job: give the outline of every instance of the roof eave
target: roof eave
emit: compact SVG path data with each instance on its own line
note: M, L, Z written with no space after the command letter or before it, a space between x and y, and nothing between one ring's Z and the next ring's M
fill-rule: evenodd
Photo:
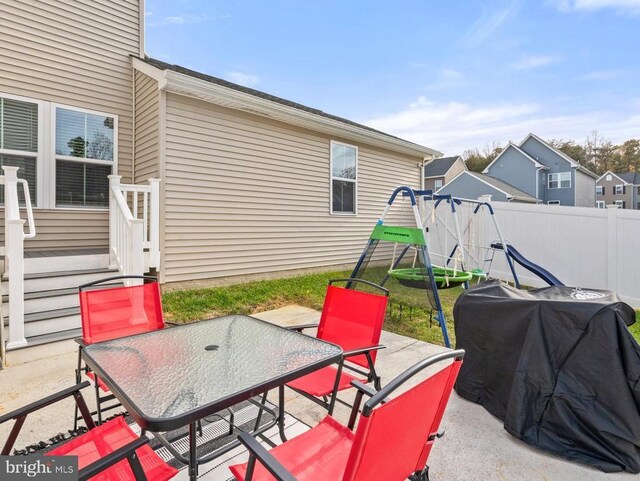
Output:
M144 73L151 68L156 70L156 75L151 75L159 82L158 89L173 93L198 99L221 106L262 116L293 125L382 148L407 155L423 157L428 156L443 156L439 151L410 142L333 119L324 117L226 87L170 70L161 70L138 59L134 59L134 67L140 70ZM141 62L148 68L140 67Z

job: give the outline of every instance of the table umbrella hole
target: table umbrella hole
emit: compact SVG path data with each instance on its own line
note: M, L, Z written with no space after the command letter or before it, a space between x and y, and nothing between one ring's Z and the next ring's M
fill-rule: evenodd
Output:
M216 351L220 348L219 347L218 345L209 345L205 347L205 350L210 351Z

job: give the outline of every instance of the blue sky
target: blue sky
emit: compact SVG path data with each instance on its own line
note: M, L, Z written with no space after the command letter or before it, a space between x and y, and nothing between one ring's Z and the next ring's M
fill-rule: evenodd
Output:
M368 0L262 0L225 2L218 0L146 0L146 53L152 57L214 75L354 120L450 154L496 142L519 141L531 131L545 138L573 139L582 142L594 129L615 142L640 137L640 0L492 0L488 1Z

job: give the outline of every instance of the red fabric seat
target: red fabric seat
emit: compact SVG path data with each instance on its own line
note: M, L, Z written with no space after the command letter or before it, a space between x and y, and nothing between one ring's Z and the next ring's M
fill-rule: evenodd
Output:
M137 439L137 435L132 431L122 417L118 417L101 425L47 453L47 456L65 456L69 455L78 456L78 468L81 469L102 458L131 442ZM147 444L136 450L138 458L147 477L151 481L167 481L177 474L178 470L165 463ZM91 479L95 481L136 481L127 459L120 461Z
M329 366L297 379L287 384L290 388L301 390L313 396L325 396L331 394L334 388L337 373L337 369L331 366ZM366 382L367 378L358 378L342 371L338 387L338 391L344 390L351 387L351 382L355 380L362 382Z
M354 433L339 423L332 417L326 416L316 427L292 439L288 442L274 448L270 451L282 464L288 468L294 477L300 481L320 481L341 480L345 469L354 439ZM254 481L272 481L276 479L261 465L257 465L253 477ZM237 479L243 480L245 476L247 463L239 465L231 466L230 470Z
M80 286L79 293L82 327L82 345L88 345L99 342L161 329L165 328L159 285L156 281L138 285L96 288L96 286L115 281L125 281L134 279L139 282L146 280L156 280L152 277L121 276L105 279ZM119 404L112 404L102 410L101 405L114 398L110 395L100 396L96 388L98 423L102 422L102 411L114 408ZM76 375L76 382L80 383L82 370L95 383L96 376L85 367L81 367L81 345L78 356L78 367ZM109 389L102 380L98 379L97 388L106 393L110 393Z
M462 363L463 350L442 353L423 360L400 375L365 404L355 434L329 416L314 428L268 451L281 466L299 481L403 481L412 475L421 480L427 480L426 464L432 446L438 435L439 426ZM263 457L255 447L256 441L242 433L239 440L250 449L251 459L258 454L252 481L272 481L276 479L264 468L263 463L274 463ZM452 358L453 362L434 374L385 403L385 399L401 385L423 370L434 364ZM245 481L248 463L229 467L231 471L238 480ZM358 393L352 411L353 421L359 409L362 392Z
M343 279L329 281L317 333L317 338L339 345L347 355L349 351L378 346L384 321L388 299L388 291L380 286L358 279ZM365 354L345 356L338 386L335 390L337 368L326 368L286 384L291 388L310 395L312 400L328 409L330 415L337 398L337 392L350 388L354 379L365 383L371 378L379 389L379 380L374 367L378 350L372 349L369 352L371 363ZM346 282L348 287L353 287L349 284L364 283L384 293L384 295L371 293L333 285L331 283L340 281ZM353 367L365 369L364 377L361 369L358 376L346 373L344 368L353 370ZM332 395L329 403L315 397Z

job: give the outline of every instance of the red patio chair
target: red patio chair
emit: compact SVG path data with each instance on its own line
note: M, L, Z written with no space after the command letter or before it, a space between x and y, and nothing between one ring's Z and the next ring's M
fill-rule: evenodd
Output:
M464 355L464 350L455 350L432 356L418 363L395 378L384 388L377 392L358 382L353 382L358 391L348 426L343 426L330 416L326 416L316 427L268 451L252 437L246 433L240 434L239 439L248 449L250 454L248 463L229 467L233 474L239 481L318 481L369 481L373 480L402 481L408 478L413 481L428 481L427 460L434 441L445 433L438 430ZM410 379L428 366L452 358L453 362L439 371L393 399L388 401L388 396ZM354 426L363 394L372 396L365 404L355 433L351 430ZM261 463L256 466L256 458Z
M75 340L80 344L78 354L78 363L76 373L76 383L80 383L82 371L93 380L96 392L98 425L102 423L102 412L118 407L119 402L102 408L102 404L115 399L106 386L86 365L82 367L81 353L83 347L94 343L165 328L159 285L155 277L143 276L115 276L79 286L79 293L82 324L82 338ZM116 281L128 281L126 280L150 281L139 285L125 286L108 285ZM108 394L101 395L101 391ZM78 415L76 407L76 421Z
M86 381L0 417L0 425L11 420L16 421L2 449L1 455L9 455L27 416L31 413L69 397L73 396L89 431L47 452L46 456L78 456L79 481L91 479L102 481L129 481L138 480L165 481L171 479L179 471L164 462L148 445L149 439L145 436L138 437L129 427L121 416L96 427L80 390L91 384Z
M345 403L337 398L338 392L350 388L353 381L368 382L372 380L376 389L380 389L380 379L375 370L376 351L385 347L379 344L387 306L389 291L381 286L362 279L335 279L329 281L327 291L319 324L296 326L291 329L301 330L312 327L318 327L317 338L339 345L344 351L343 358L337 367L330 366L290 382L287 386L324 407L332 414L336 401ZM382 295L352 289L354 283L361 283L381 292ZM346 288L332 285L337 282L347 282ZM344 372L345 367L354 374Z

